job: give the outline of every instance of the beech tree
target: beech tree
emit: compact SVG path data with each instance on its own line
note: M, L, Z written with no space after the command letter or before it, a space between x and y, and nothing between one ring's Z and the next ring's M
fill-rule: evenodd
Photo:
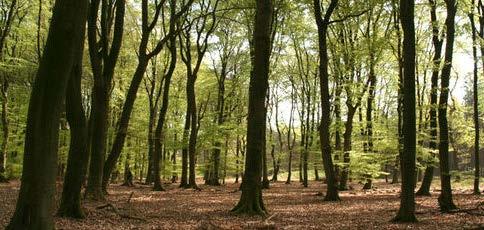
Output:
M330 24L331 17L338 4L338 0L331 0L323 16L321 1L319 0L314 0L313 3L315 18L318 30L318 44L320 60L319 61L319 75L321 99L321 121L319 131L322 155L327 184L327 192L325 198L326 201L339 201L340 199L338 194L336 176L334 170L332 155L332 149L330 143L330 126L331 122L330 111L331 106L330 105L329 80L328 66L329 60L328 55L327 40L328 28Z
M76 55L81 47L83 40L82 32L86 21L87 1L56 0L54 7L49 33L34 84L30 100L24 152L24 163L21 186L15 212L7 229L54 229L52 213L54 206L56 169L58 146L59 121L68 81L71 75Z
M416 54L415 43L415 33L414 14L415 0L401 0L399 6L400 20L403 31L403 104L403 150L400 157L400 165L402 181L400 199L401 197L399 210L393 221L400 222L416 222L415 211L415 197L414 192L416 176L415 177L416 161L416 133L415 88L415 58Z
M86 198L96 200L104 200L104 194L102 189L104 158L105 160L107 137L109 108L113 83L114 70L116 66L121 47L124 27L125 5L125 0L115 1L111 0L107 1L94 0L90 2L88 20L88 29L87 29L90 59L94 81L94 85L92 91L92 108L90 114L90 129L89 134L90 142L90 161L87 186L85 192ZM101 13L100 17L101 23L98 22L99 16L99 10Z
M457 4L455 0L445 0L445 4L447 9L447 17L445 22L446 30L446 40L445 51L444 66L441 73L441 81L438 113L439 135L439 159L440 167L441 189L441 193L438 199L440 208L442 212L447 212L456 208L452 198L451 177L449 167L449 133L447 115L449 91L451 70L452 68L453 53L455 33L455 18L457 11Z
M267 213L262 197L261 173L262 167L262 156L265 146L264 142L266 133L266 97L268 90L268 85L271 42L270 35L270 31L272 20L273 4L272 0L256 0L256 10L253 37L253 56L252 69L250 77L249 96L249 104L247 126L247 146L245 168L241 186L242 193L239 202L231 211L239 214L250 214L263 215Z

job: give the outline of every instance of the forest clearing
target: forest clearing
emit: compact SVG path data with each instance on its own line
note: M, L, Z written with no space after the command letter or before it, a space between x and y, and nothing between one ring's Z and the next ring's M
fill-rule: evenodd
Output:
M153 192L149 186L137 184L133 187L114 185L109 191L108 202L130 217L122 217L108 208L100 210L107 202L91 202L85 203L87 218L82 220L57 218L55 220L57 229L211 229L373 229L476 229L484 227L484 198L472 194L472 187L466 186L454 192L456 204L463 209L474 209L470 213L462 212L450 214L438 213L436 187L432 188L433 197L418 197L416 210L419 223L411 224L397 224L389 221L398 209L398 197L399 185L386 183L382 181L376 182L372 191L361 190L362 184L354 184L355 190L340 193L343 202L324 202L320 192L324 190L322 181L312 181L307 189L296 182L288 185L283 182L274 183L270 189L264 191L264 200L271 211L266 217L237 216L229 212L239 197L238 185L229 180L226 185L218 187L201 185L201 191L179 189L176 184L165 184L166 191L162 193ZM13 211L19 183L14 182L0 185L1 208L0 213L1 226L6 226Z

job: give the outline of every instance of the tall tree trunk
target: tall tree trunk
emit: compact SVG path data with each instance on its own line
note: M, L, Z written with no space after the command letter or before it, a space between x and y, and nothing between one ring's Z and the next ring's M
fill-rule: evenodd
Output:
M57 0L54 6L48 38L35 80L30 99L25 140L23 169L20 190L15 211L7 229L54 229L54 224L52 214L55 203L55 179L58 148L59 126L60 116L68 82L74 63L77 49L83 40L82 33L86 20L87 1L81 0L77 1Z
M1 146L0 159L0 183L4 183L9 181L8 180L6 175L6 166L8 146L9 132L8 109L8 95L9 81L8 81L5 76L0 87L1 87L2 105L1 117L2 127L2 131L3 137Z
M171 57L168 71L163 78L164 78L163 92L162 101L159 114L158 121L154 135L154 140L153 163L153 174L154 186L153 190L158 191L163 191L160 179L160 158L162 149L161 148L165 137L164 134L164 130L165 122L169 104L169 93L171 82L172 77L176 66L177 58L176 41L176 37L172 36L169 40L168 46L170 53ZM170 31L173 32L176 28L176 21L174 17L175 11L175 0L170 1L171 9ZM172 158L176 159L176 155ZM175 137L176 140L176 134Z
M478 87L478 63L479 61L477 55L477 31L474 19L475 5L475 0L472 0L472 12L468 15L471 23L472 34L473 48L473 57L474 61L473 66L474 67L473 72L473 107L474 129L475 127L474 136L474 179L473 194L480 194L479 184L480 178L480 164L479 149L480 151L479 145L480 135L479 118Z
M88 139L88 126L86 117L82 102L81 84L83 61L84 41L82 41L76 52L75 61L67 88L66 95L66 116L69 123L70 131L70 142L66 173L64 180L61 203L57 213L61 217L82 218L85 216L81 207L81 189L85 178L89 156ZM84 38L84 31L81 37ZM83 32L85 29L83 26Z
M242 192L240 200L236 206L232 209L232 212L242 214L251 214L264 215L267 213L263 202L261 185L262 155L264 151L265 144L263 143L265 139L267 114L265 102L268 89L268 80L269 76L271 40L270 35L271 23L273 8L272 0L256 0L256 10L253 39L254 45L254 63L258 64L252 66L249 91L249 104L247 126L247 152L245 168L242 185Z
M94 200L104 200L103 181L103 169L106 151L106 145L108 138L108 132L109 110L114 71L120 51L122 41L124 26L125 0L117 1L115 8L116 10L115 17L108 13L112 11L113 6L106 1L102 1L101 6L101 29L98 28L98 14L100 4L100 0L94 0L90 2L88 21L88 32L89 50L94 82L90 120L92 128L90 139L90 152L91 156L88 177L88 182L85 194L86 198ZM108 47L112 22L114 22L114 30L112 37L111 47ZM97 37L100 30L101 34L99 40Z
M330 22L330 18L338 4L338 0L331 0L323 17L322 12L322 8L320 0L313 0L315 18L318 30L318 40L320 61L319 70L320 83L321 105L322 110L320 128L319 126L321 149L327 183L327 192L325 198L326 201L336 201L340 200L337 188L337 184L332 157L332 152L330 142L330 126L331 122L330 113L330 102L329 83L328 62L329 62L327 46L327 33Z
M181 178L180 187L185 188L189 187L188 186L188 138L190 126L190 116L187 108L187 111L185 117L184 132L183 130L182 145L183 145L182 150L182 165Z
M403 42L403 118L403 151L400 157L402 180L399 211L392 221L401 222L416 222L415 211L415 197L414 192L416 176L415 177L416 161L416 131L415 90L415 55L416 50L415 45L414 0L400 0L400 20L403 30L404 37Z
M126 137L130 119L133 108L137 95L138 90L147 68L149 61L147 56L140 54L138 60L138 65L135 72L127 93L126 98L121 115L117 123L116 133L112 147L110 152L103 166L103 170L102 185L103 192L106 192L107 187L109 183L109 179L113 170L115 167L121 153Z
M444 66L441 75L441 83L438 114L438 121L440 130L439 141L439 156L440 168L441 188L441 192L439 196L439 207L442 212L447 212L456 208L455 204L453 203L451 185L451 177L449 167L449 132L447 114L449 91L449 85L452 66L453 53L455 30L455 22L454 24L457 8L456 0L445 0L447 11L447 16L445 24L446 28L446 40Z
M2 83L0 87L2 99L2 110L1 114L2 130L3 138L1 146L0 159L0 183L9 182L5 174L6 172L6 168L8 145L9 133L8 110L8 95L9 81L6 76L3 76ZM12 0L7 10L2 14L4 22L0 31L0 61L3 61L5 44L10 33L11 28L17 9L17 0Z
M196 76L189 76L187 87L187 101L188 109L190 112L191 119L189 141L188 145L189 167L189 177L188 186L192 188L198 189L196 182L196 148L198 132L198 113L196 103L195 84Z
M348 190L348 186L347 184L349 177L350 152L352 151L352 139L353 123L353 119L356 112L356 107L349 106L348 109L347 121L345 123L345 131L343 135L344 137L343 152L343 162L344 164L343 169L341 173L341 178L339 186L339 190L343 191Z
M432 69L431 83L430 104L430 109L429 113L430 121L430 134L429 147L431 151L437 150L437 124L438 90L438 82L441 60L443 41L439 35L439 30L438 26L436 8L436 4L434 0L430 0L431 12L431 18L433 37L432 35L432 40L434 48L433 64ZM425 171L423 180L421 186L415 195L419 196L430 196L430 188L433 178L433 174L434 168L430 162ZM432 151L430 161L433 161L435 155Z

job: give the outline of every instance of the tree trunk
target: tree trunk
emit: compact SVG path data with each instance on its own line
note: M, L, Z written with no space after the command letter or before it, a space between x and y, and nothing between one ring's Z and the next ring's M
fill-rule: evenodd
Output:
M108 48L108 40L111 35L110 33L111 25L107 25L102 26L100 39L102 42L98 41L97 37L99 32L98 23L98 15L100 0L92 0L90 4L88 20L88 32L89 50L93 75L94 77L94 82L90 120L92 127L90 139L91 153L87 187L85 193L85 197L92 200L104 200L103 181L103 172L108 136L108 124L109 110L114 71L121 47L124 24L125 2L124 0L116 2L116 12L114 17L110 14L111 18L108 18L107 11L110 11L108 2L102 1L101 8L101 21L107 24L106 20L114 20L114 32L112 36L112 46Z
M198 132L198 115L196 103L195 84L196 76L189 76L187 87L187 101L188 109L190 112L191 120L189 140L188 148L189 164L189 177L188 186L192 188L198 189L196 182L196 148Z
M442 212L447 212L457 208L453 202L451 186L451 179L449 167L449 135L447 113L449 90L449 84L452 65L455 28L454 20L456 15L457 7L455 0L445 0L447 11L447 16L445 24L446 26L446 39L444 67L443 67L441 75L441 83L438 114L438 121L440 130L439 141L439 157L440 167L441 189L441 193L439 197L439 207Z
M5 76L4 78L1 86L2 106L1 119L2 125L2 129L3 137L1 146L0 159L0 183L4 183L8 182L8 180L6 174L6 166L8 146L9 132L8 109L8 93L9 83Z
M414 5L414 0L400 0L400 20L403 30L404 35L403 44L403 116L403 150L400 161L402 174L402 181L400 198L401 198L399 211L392 221L399 222L416 222L415 211L415 199L414 190L415 186L416 152L416 133L415 94L415 54L416 50L415 45Z
M330 126L331 122L330 111L331 106L330 104L329 81L328 64L327 35L328 28L331 16L338 4L338 0L331 0L323 18L322 12L322 8L320 0L314 0L314 11L318 32L318 39L320 59L319 71L321 100L321 122L319 127L321 148L324 167L327 183L327 193L325 197L325 201L339 201L340 199L338 194L337 185L332 157L332 152L330 143Z
M256 7L255 25L253 37L254 47L254 63L258 64L252 66L249 91L249 105L247 125L247 152L245 168L242 185L242 192L240 200L236 206L231 211L239 214L249 214L264 215L267 213L263 202L261 185L262 155L264 151L265 144L263 143L265 139L267 114L265 102L268 89L269 65L270 53L271 45L270 32L273 7L272 0L257 0Z
M75 61L67 88L66 95L66 116L69 123L70 131L70 142L66 173L64 180L61 202L57 215L64 217L79 218L84 218L85 216L81 207L81 189L85 178L89 156L88 139L88 126L82 102L81 82L82 76L82 66L84 41L82 41L76 53ZM84 31L83 33L81 37L84 37Z
M83 40L82 33L86 18L87 2L82 0L78 1L57 0L54 5L49 34L35 80L30 99L25 140L22 181L15 211L7 229L54 229L52 213L55 203L55 183L59 130L60 115L65 97L67 85L74 63L76 51Z
M339 190L343 191L348 190L348 186L347 184L349 177L350 152L352 151L352 139L353 123L353 119L356 112L356 107L349 106L348 109L347 121L345 123L345 131L343 135L344 137L343 152L344 150L343 158L343 162L344 164L343 169L341 174L341 178L339 186Z
M190 126L190 117L188 109L187 110L185 117L185 121L183 134L182 141L183 146L182 149L182 167L181 178L180 187L185 188L189 187L188 186L188 138Z
M430 134L429 147L431 151L437 150L437 124L438 82L441 60L443 41L439 36L439 31L437 19L436 9L436 5L434 0L430 0L431 6L431 19L433 36L432 37L433 44L435 51L434 51L432 72L431 81L430 106L429 116L430 118ZM428 165L426 168L421 186L415 195L420 196L430 196L430 188L433 178L433 174L434 168L432 165ZM432 157L431 162L435 156L435 155L432 151L431 155Z
M168 110L169 102L169 93L171 82L172 77L176 66L177 58L176 41L176 37L172 36L169 40L168 46L170 53L171 57L168 71L167 72L164 77L164 81L162 103L159 114L158 121L154 135L154 139L153 166L153 174L154 186L153 190L158 191L162 191L164 190L161 184L160 177L160 158L162 149L161 149L164 138L164 130L166 115ZM171 9L170 31L172 32L176 29L174 16L175 12L175 5L174 1L170 1ZM186 176L185 181L186 183Z
M118 121L115 138L110 152L103 166L103 173L102 184L103 192L105 192L107 188L111 174L118 160L125 142L126 137L130 119L133 108L137 95L138 90L147 68L149 60L146 56L141 54L138 60L138 65L135 72L127 93L126 98L121 115Z
M473 107L474 129L475 127L474 136L474 179L473 194L480 194L479 184L480 178L480 168L479 145L480 135L479 118L478 87L478 63L479 61L477 55L477 31L474 19L475 5L475 0L472 0L472 10L470 14L469 13L469 17L471 24L472 33L473 49L473 57L474 61L473 66L474 67L473 72Z

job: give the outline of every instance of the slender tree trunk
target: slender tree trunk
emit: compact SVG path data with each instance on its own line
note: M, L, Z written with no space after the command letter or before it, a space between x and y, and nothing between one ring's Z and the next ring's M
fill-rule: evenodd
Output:
M6 174L6 166L8 146L9 132L8 109L8 93L9 83L5 76L4 78L1 85L2 107L1 115L2 129L3 137L1 146L0 159L0 183L4 183L9 181L8 180L5 174Z
M1 95L2 99L2 110L1 114L2 130L3 138L1 146L0 159L0 183L4 183L8 182L7 176L5 175L6 171L6 167L8 146L9 133L8 110L8 95L9 81L6 76L3 76L2 83L0 86ZM14 19L17 9L17 0L12 0L6 12L2 15L5 16L0 32L0 61L3 61L4 51L5 44L10 33L12 23Z
M190 76L188 80L189 84L187 82L187 99L188 109L190 112L191 119L189 141L188 145L189 167L189 177L188 186L192 188L198 189L196 182L196 147L198 132L198 117L196 103L195 84L196 76Z
M70 142L66 173L64 180L61 203L57 213L61 217L82 218L85 216L81 207L81 190L85 177L87 169L87 164L89 156L88 139L88 126L82 102L81 82L82 76L82 71L84 40L76 52L75 61L67 88L66 95L66 116L69 123L70 131ZM83 32L82 37L86 34Z
M241 149L241 143L239 135L237 135L236 142L236 170L235 179L235 183L239 183L239 166L240 162L239 158Z
M160 177L160 158L162 149L162 145L164 138L164 130L165 122L169 104L169 93L171 82L172 77L176 66L177 58L176 41L176 37L172 36L169 40L168 46L171 56L169 68L167 72L164 77L163 94L162 99L162 103L160 109L157 126L154 135L154 140L153 165L153 174L154 186L153 190L158 191L162 191L164 190L161 184ZM175 1L173 0L170 2L171 8L170 32L173 32L176 28L175 26L176 22L174 18L175 10ZM185 181L186 183L186 176Z
M356 112L356 108L354 107L348 107L348 113L347 120L345 123L344 141L343 148L344 153L343 156L343 162L344 164L343 169L341 174L341 178L339 186L339 190L343 191L348 190L348 186L347 184L349 177L350 152L352 151L352 139L353 123L353 119Z
M106 2L102 0L101 7L101 20L103 25L100 29L101 31L100 42L97 38L99 32L98 23L99 0L94 0L90 2L88 21L88 35L90 59L94 78L94 82L90 120L93 129L91 132L90 155L91 153L88 178L88 182L85 193L86 198L94 200L104 200L103 181L103 170L108 138L108 134L109 110L114 71L121 47L124 24L125 0L116 1L116 10L115 17L107 13L111 6ZM114 20L114 32L112 36L112 44L110 48L108 46L111 26L107 21Z
M435 51L434 51L432 72L431 81L430 106L429 116L430 120L430 133L429 148L433 151L437 150L437 118L438 96L438 82L441 60L443 41L439 36L439 31L437 19L436 9L436 5L434 0L430 0L431 6L431 19L433 36L432 37L433 44ZM421 186L415 195L419 196L430 196L430 188L433 178L434 167L429 163L424 173L424 177ZM431 155L432 157L431 162L435 156L435 155L432 151Z
M474 136L474 179L473 194L480 194L479 184L480 176L480 164L479 149L480 151L479 145L480 135L479 118L478 87L478 67L477 46L477 32L473 14L475 11L475 1L473 0L472 3L472 10L470 14L469 13L469 17L471 24L472 33L473 49L473 57L474 61L473 66L474 67L473 74L473 107L474 129L475 127Z
M183 135L182 140L183 147L182 148L182 167L181 178L180 187L185 188L189 187L188 186L188 138L190 126L190 116L187 108L187 111L185 117L185 122Z
M438 114L438 121L440 130L439 141L439 157L440 167L441 189L441 193L439 196L439 207L442 212L447 212L456 208L452 198L451 177L449 167L449 134L447 114L449 91L449 84L452 65L455 30L455 26L454 22L457 9L457 5L455 0L445 0L447 8L446 29L445 63L441 74L441 83Z
M262 189L267 189L270 187L270 183L268 178L268 174L267 157L267 150L266 143L267 145L266 136L264 136L265 137L262 137L264 146L262 152Z
M415 55L416 50L415 45L414 0L400 0L400 20L403 30L404 37L403 42L403 81L404 85L403 100L403 139L404 149L401 156L401 160L402 182L400 198L401 198L399 211L392 221L401 222L416 222L415 211L415 197L414 192L416 176L415 177L416 161L416 138L415 83Z
M103 170L102 187L104 192L106 191L109 181L112 172L118 160L125 142L126 137L130 119L131 115L137 95L138 90L147 68L149 61L145 55L141 54L138 59L138 65L135 72L127 93L126 98L121 115L118 121L115 138L110 152L103 166Z
M86 20L87 1L79 0L80 1L57 0L54 5L49 34L41 61L38 69L30 99L25 141L22 181L15 211L7 229L54 229L54 224L52 213L54 208L56 166L57 158L60 116L68 82L75 61L76 51L83 40L82 33Z
M320 0L314 0L313 3L316 22L318 30L318 40L320 61L319 70L320 83L321 105L322 110L320 128L319 126L321 149L327 183L327 193L325 197L325 201L336 201L340 200L337 188L337 183L334 170L330 140L330 126L331 122L330 111L331 106L330 105L329 80L328 65L329 60L327 46L327 32L331 16L338 4L338 0L331 0L323 17Z

